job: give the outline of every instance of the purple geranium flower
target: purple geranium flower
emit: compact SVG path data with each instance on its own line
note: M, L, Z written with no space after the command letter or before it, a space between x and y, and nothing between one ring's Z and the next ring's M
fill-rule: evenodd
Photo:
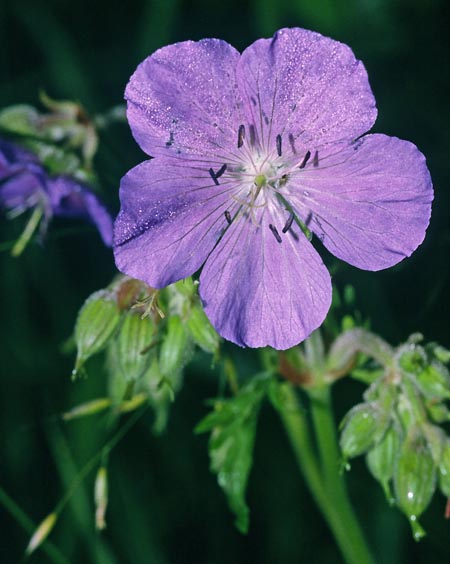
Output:
M304 29L283 29L271 39L259 39L240 54L224 41L213 39L175 44L158 50L138 67L127 86L128 120L137 142L147 154L156 157L135 167L121 180L121 210L115 224L115 255L118 269L159 289L202 268L199 291L207 315L220 335L242 346L288 348L300 342L323 322L331 303L330 275L309 239L310 231L336 256L362 269L377 270L390 267L412 253L423 240L430 216L433 186L423 156L412 143L380 134L362 135L373 126L377 112L365 69L348 46Z
M63 175L52 177L47 174L35 154L13 143L0 139L0 207L10 210L13 215L17 215L29 209L40 210L42 214L41 233L45 231L49 221L53 216L82 218L88 220L97 227L104 242L108 246L112 246L112 220L111 216L99 199L80 182L71 177Z

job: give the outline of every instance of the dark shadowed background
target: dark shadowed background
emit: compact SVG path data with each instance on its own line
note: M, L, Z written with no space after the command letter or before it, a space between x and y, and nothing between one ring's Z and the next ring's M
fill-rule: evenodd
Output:
M412 141L426 154L436 191L433 214L426 241L411 259L386 272L366 273L342 264L332 266L337 287L350 283L356 288L358 308L377 332L395 345L415 330L450 347L450 277L449 166L450 144L449 3L445 0L234 0L226 2L215 0L73 0L0 0L0 107L22 102L37 105L40 88L52 97L78 100L94 115L121 103L127 79L141 60L160 46L181 40L220 37L241 50L260 36L270 37L280 26L303 26L349 44L367 68L380 113L374 130ZM268 407L263 410L258 430L255 458L248 495L251 512L251 532L244 537L235 530L225 499L209 471L205 436L195 436L191 429L205 413L204 400L217 394L218 381L206 357L198 357L187 375L183 390L173 408L167 431L159 438L151 434L151 417L140 422L113 453L110 465L110 502L107 531L100 536L94 530L91 475L61 517L50 539L70 561L109 564L211 564L328 563L341 561L334 542L302 482L278 420ZM78 309L91 292L106 285L115 273L111 252L104 248L92 228L55 221L44 247L32 244L19 260L4 251L0 254L0 370L0 484L36 524L52 509L65 490L65 480L99 447L100 435L93 419L61 425L53 415L105 391L101 359L88 365L89 378L70 383L73 355L63 354L62 345L70 335ZM387 505L379 486L370 478L364 464L357 459L347 477L351 495L378 562L385 564L450 562L450 523L443 519L445 499L437 495L422 521L429 534L419 545L412 540L407 520ZM119 177L144 158L125 125L116 125L103 136L96 164L102 179L103 196L117 210ZM20 563L29 536L0 505L0 562ZM359 400L363 387L347 380L335 385L337 417ZM20 234L21 220L8 222L0 218L1 241L11 241ZM31 558L32 562L48 562L42 551Z

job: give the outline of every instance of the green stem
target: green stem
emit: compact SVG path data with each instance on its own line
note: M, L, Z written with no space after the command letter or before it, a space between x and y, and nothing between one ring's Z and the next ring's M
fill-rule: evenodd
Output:
M41 206L37 206L33 211L29 220L24 230L19 238L12 248L11 253L12 257L17 257L21 255L36 230L43 215L43 209Z
M294 390L291 386L285 385L285 393L288 400L289 409L280 411L283 422L301 470L312 494L331 530L347 564L373 564L373 559L367 546L361 530L350 503L339 470L338 464L339 458L334 421L331 406L329 388L323 388L310 392L312 417L315 430L320 458L320 465L311 444L306 419Z

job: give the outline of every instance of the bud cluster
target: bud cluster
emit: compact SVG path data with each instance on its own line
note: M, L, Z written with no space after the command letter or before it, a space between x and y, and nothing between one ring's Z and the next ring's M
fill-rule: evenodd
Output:
M196 346L211 354L218 353L219 338L204 314L198 298L196 285L190 278L161 290L156 290L139 281L121 275L105 289L97 291L88 298L80 310L75 327L75 338L77 354L73 377L85 372L85 363L93 356L102 351L106 351L106 364L109 386L109 397L91 401L64 414L66 420L98 412L110 407L115 408L118 414L130 411L149 401L156 413L155 430L163 430L167 416L168 405L181 385L183 369L190 359Z
M378 364L373 368L378 376L364 393L364 401L351 409L342 421L340 443L346 467L348 459L365 454L369 470L383 488L389 502L397 505L409 519L415 540L419 540L425 533L417 520L428 506L435 491L438 487L444 496L450 497L450 439L438 424L450 420L450 414L446 402L450 397L450 376L446 365L450 360L450 352L433 343L424 346L420 344L421 335L413 335L407 343L391 350L390 358L386 353L389 349L387 344L383 351L385 355L383 362L376 353ZM360 332L364 337L364 352L370 357L370 333Z

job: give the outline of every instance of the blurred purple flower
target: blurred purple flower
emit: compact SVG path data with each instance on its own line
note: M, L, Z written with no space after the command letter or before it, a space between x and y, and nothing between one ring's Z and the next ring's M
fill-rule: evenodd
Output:
M304 29L283 29L271 39L260 39L240 54L227 43L214 39L179 43L158 50L138 67L127 86L128 118L134 136L146 154L156 157L135 167L121 180L121 210L115 224L115 256L118 269L158 289L192 274L201 267L200 292L206 314L222 336L242 346L288 348L301 341L323 322L331 303L331 277L309 239L312 231L331 253L357 267L373 271L390 267L411 254L423 240L431 213L432 184L423 156L412 143L380 134L361 136L373 126L377 112L365 69L348 46Z
M16 144L0 139L0 207L7 209L13 215L18 215L29 209L41 209L43 218L41 224L41 234L45 233L48 223L53 216L81 218L93 223L99 231L104 243L108 246L112 246L112 217L98 198L78 181L68 176L62 175L51 177L45 172L36 155L29 151L22 148Z

